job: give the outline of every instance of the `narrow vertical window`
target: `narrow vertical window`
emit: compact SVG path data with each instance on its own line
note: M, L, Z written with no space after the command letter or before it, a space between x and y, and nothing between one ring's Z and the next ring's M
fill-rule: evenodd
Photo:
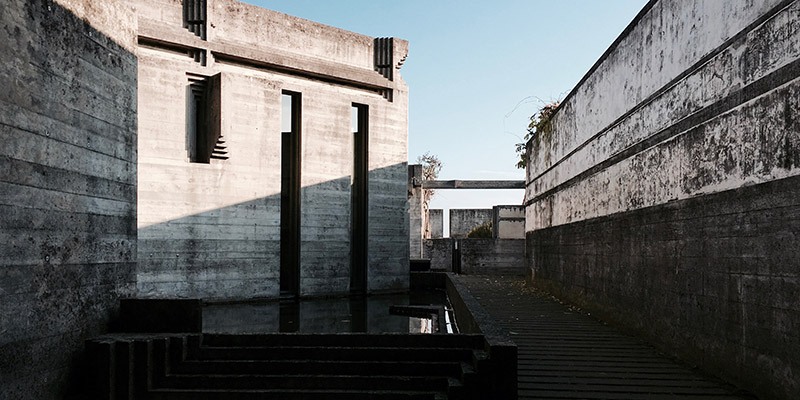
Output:
M354 138L353 143L353 166L351 196L351 271L350 282L351 292L362 295L368 291L368 106L354 103L351 109L351 129Z
M300 93L284 91L281 97L281 201L280 224L280 289L282 297L297 297L300 293L300 181L301 159L301 97Z
M213 76L189 75L189 86L187 103L187 135L190 161L196 163L209 163L211 159L228 159L226 146L221 134L221 73Z

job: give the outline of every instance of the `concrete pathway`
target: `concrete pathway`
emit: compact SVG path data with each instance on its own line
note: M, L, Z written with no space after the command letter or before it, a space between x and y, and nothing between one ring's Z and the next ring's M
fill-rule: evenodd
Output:
M526 286L522 278L511 278L461 275L457 278L465 284L484 308L503 328L507 329L518 346L518 391L520 399L715 399L753 399L736 393L734 388L702 375L688 367L660 354L652 347L567 306L540 292Z

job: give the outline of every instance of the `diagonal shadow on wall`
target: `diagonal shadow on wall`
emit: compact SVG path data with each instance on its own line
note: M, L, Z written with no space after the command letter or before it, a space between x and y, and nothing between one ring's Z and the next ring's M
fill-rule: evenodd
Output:
M137 285L137 297L189 297L216 300L275 298L279 296L280 260L280 212L281 198L280 193L139 227ZM342 177L301 188L301 252L300 263L301 295L320 295L343 294L349 292L351 247L351 177ZM372 291L402 291L408 288L408 236L406 202L407 165L402 163L370 171L369 216L369 283Z

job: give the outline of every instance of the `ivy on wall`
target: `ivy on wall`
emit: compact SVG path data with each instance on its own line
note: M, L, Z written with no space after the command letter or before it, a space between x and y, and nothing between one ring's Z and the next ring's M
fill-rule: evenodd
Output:
M560 105L560 101L554 101L546 104L530 117L530 122L527 128L527 132L524 137L522 142L516 144L516 151L518 155L518 159L516 167L520 169L525 169L528 162L527 143L533 138L551 134L552 130L552 117Z

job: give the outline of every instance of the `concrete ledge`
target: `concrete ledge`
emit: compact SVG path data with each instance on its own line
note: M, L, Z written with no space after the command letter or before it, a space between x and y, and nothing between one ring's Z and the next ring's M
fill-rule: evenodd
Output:
M445 274L441 272L416 272L412 271L410 274L410 287L412 291L416 290L437 289L444 289L446 286L446 280L447 278Z
M148 332L153 333L198 333L202 331L202 301L198 299L121 299L120 304L120 313L117 323L112 327L113 331L119 332L142 333Z
M466 287L460 282L455 274L446 273L446 293L455 312L457 325L461 334L483 334L488 355L488 366L491 371L491 383L486 387L492 391L481 394L480 398L490 398L517 399L517 346L506 331L498 326L496 322L474 297Z
M423 181L421 186L425 189L525 189L525 181L509 180L450 180L446 181L440 180L430 180L428 181Z
M421 272L430 271L431 267L431 259L410 259L410 268L411 272Z

